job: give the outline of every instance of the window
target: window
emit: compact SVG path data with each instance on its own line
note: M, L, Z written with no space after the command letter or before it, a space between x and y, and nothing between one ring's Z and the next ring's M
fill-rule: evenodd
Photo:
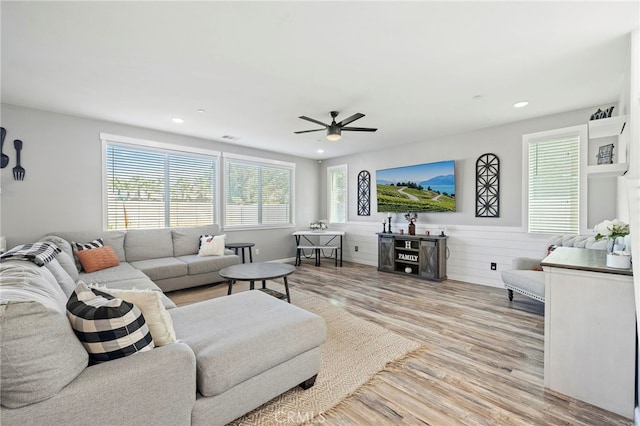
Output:
M215 152L194 150L186 152L187 148L102 134L104 157L104 180L106 199L106 229L154 228L184 226L195 226L216 223L217 217L217 173L219 157Z
M525 161L524 168L525 176L523 180L527 189L525 202L527 207L524 211L527 215L528 233L556 233L579 234L583 220L580 213L584 211L583 204L582 188L580 166L582 153L581 142L585 140L586 133L583 125L570 128L527 135L523 136Z
M295 165L291 163L273 161L237 155L225 154L224 168L225 218L225 227L270 226L292 225L293 209L293 189Z
M347 213L347 165L340 165L327 168L328 184L327 183L328 195L329 223L337 223L342 224L346 223Z

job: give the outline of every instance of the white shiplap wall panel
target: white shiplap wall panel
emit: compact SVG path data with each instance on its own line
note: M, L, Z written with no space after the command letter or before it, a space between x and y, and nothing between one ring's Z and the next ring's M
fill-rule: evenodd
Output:
M449 237L447 241L448 252L447 267L447 275L449 279L502 288L501 270L510 269L513 257L531 257L540 258L544 257L550 236L529 234L520 228L483 226L448 226L445 231ZM368 265L377 266L377 233L382 231L382 225L368 222L349 222L344 228L346 234L344 242L344 260ZM422 235L428 228L432 235L439 233L438 226L418 226L415 234ZM497 270L493 271L489 268L492 262L497 263ZM406 226L394 224L393 229L399 229ZM354 250L358 245L358 253Z

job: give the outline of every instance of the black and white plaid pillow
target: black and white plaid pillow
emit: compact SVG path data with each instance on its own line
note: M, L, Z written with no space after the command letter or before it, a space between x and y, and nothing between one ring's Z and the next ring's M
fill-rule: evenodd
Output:
M89 287L81 281L67 303L67 316L76 335L89 354L90 365L116 359L152 349L154 345L149 329L141 312L135 305L114 297L104 292Z
M0 256L1 259L8 259L27 260L32 262L39 266L43 266L55 258L57 254L62 251L59 247L52 243L46 242L38 242L36 243L30 243L17 246L8 251Z
M82 266L78 257L77 254L78 251L87 250L102 247L104 246L104 241L100 238L99 238L92 241L84 243L71 242L71 246L73 251L75 263L78 271L82 271Z

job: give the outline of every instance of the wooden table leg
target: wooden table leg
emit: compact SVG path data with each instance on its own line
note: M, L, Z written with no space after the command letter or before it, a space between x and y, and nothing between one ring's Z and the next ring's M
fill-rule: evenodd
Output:
M228 285L228 295L231 295L232 293L232 288L234 281L235 280L229 280Z
M251 280L250 283L250 290L254 290L255 288L255 281Z

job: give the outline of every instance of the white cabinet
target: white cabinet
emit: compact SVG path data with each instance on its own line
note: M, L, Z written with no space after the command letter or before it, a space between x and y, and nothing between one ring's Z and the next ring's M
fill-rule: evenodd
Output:
M545 277L545 326L544 383L546 388L570 396L629 418L633 418L635 399L635 355L636 331L633 277L630 270L617 270L606 267L606 253L600 250L560 247L542 261Z
M607 177L621 176L627 171L628 165L627 160L628 132L625 127L627 119L627 115L623 115L602 119L588 121L588 140L587 163L586 171L588 178ZM601 150L606 152L611 146L612 164L598 164L599 155Z

